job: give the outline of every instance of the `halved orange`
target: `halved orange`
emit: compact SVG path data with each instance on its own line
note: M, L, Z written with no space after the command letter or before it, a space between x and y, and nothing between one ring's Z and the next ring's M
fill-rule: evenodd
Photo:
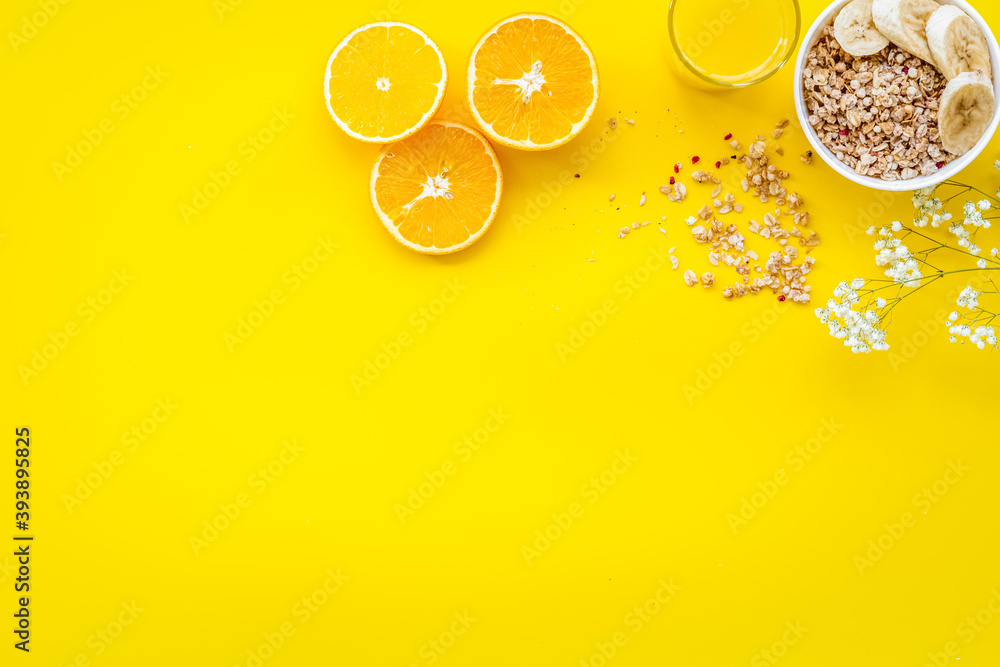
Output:
M492 146L481 133L462 124L439 120L433 120L412 136L383 148L372 172L370 189L373 206L381 221L395 239L410 249L429 254L445 254L464 249L479 239L487 231L496 215L503 183L500 165Z
M326 71L324 90L328 110L339 126L352 137L371 143L386 143L399 140L413 134L426 124L438 109L443 98L447 79L445 63L438 47L420 30L407 24L395 22L380 22L359 27L344 38L330 56Z
M519 14L501 21L485 34L473 50L467 74L469 104L476 120L489 137L503 145L528 150L541 150L560 146L578 134L590 119L596 106L599 88L596 63L589 48L580 36L559 20L543 14Z

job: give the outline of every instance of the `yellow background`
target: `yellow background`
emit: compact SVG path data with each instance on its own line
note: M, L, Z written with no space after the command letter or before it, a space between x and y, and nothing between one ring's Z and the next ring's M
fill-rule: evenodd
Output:
M410 0L352 3L211 2L119 3L72 0L15 50L8 36L0 52L4 96L0 263L3 340L2 424L12 450L16 425L32 427L33 636L31 656L12 649L12 556L0 557L6 665L250 665L268 633L294 629L265 665L601 665L598 646L625 636L608 665L747 665L784 638L787 622L808 629L779 661L784 665L922 665L954 639L963 665L995 665L1000 651L1000 620L958 634L999 588L995 356L922 335L957 284L926 290L899 309L889 335L895 355L852 356L803 305L777 311L770 294L726 303L720 291L685 287L678 272L660 268L629 299L614 287L646 262L652 250L676 246L683 268L710 268L682 221L702 204L677 206L655 191L676 161L722 157L727 131L745 140L789 117L785 162L822 238L811 280L820 304L839 280L876 273L869 239L857 233L884 203L820 165L797 162L807 145L793 114L791 68L752 90L717 96L684 89L667 68L666 3L584 0L579 4ZM498 221L478 244L454 257L422 257L395 244L370 209L367 179L378 148L350 140L330 120L322 99L322 69L331 50L355 26L385 17L414 23L440 44L451 75L442 114L461 120L468 50L495 20L524 9L560 14L588 40L599 62L602 94L594 120L572 144L538 155L499 149L506 185ZM610 298L618 310L564 364L555 348ZM784 467L789 480L735 534L726 518ZM861 575L854 559L907 511L916 524ZM200 213L185 221L180 209L233 159L240 170ZM284 302L231 352L224 337L277 289ZM403 332L413 341L358 394L350 380ZM575 502L583 513L529 564L521 550ZM114 129L61 180L52 166L106 119ZM403 523L395 506L450 461L454 473ZM80 329L27 384L18 370L71 323ZM681 589L637 632L626 616L672 580ZM969 468L924 515L913 497L943 478L951 460ZM510 416L466 462L453 447L487 423L491 408ZM40 6L32 0L9 0L2 11L3 33L20 33ZM338 570L350 578L303 622L300 604ZM240 498L250 503L204 548L191 546L214 518ZM252 160L244 142L270 124L275 109L294 116ZM257 474L293 439L305 449L261 490ZM637 460L600 495L585 486L626 451ZM287 274L315 253L319 237L339 246L296 287ZM963 177L995 190L996 141ZM435 308L447 281L458 281L462 292L420 331L420 308ZM429 647L465 612L475 620L442 654ZM874 222L910 217L907 196L889 196ZM820 451L797 472L785 456L822 435ZM619 241L617 227L666 215L664 240L653 224ZM113 470L79 503L66 502L96 469ZM122 604L143 609L110 645L98 633L117 633ZM552 199L542 196L564 169L581 174ZM133 450L121 437L156 423L155 431ZM701 373L715 375L703 396L685 398ZM179 406L161 423L151 421L159 398ZM611 136L605 120L613 115L637 121ZM104 291L123 268L131 279L117 294ZM803 5L804 29L824 6L811 0ZM985 0L978 9L996 24L1000 9ZM87 299L107 302L91 318Z

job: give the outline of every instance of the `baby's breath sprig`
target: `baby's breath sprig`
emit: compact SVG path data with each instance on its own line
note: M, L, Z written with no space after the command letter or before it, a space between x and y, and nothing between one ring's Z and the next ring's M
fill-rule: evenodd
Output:
M916 212L910 226L897 221L888 226L868 228L867 233L875 238L876 264L885 268L886 279L860 279L840 283L825 307L816 309L816 316L829 326L829 333L857 353L888 350L886 338L893 311L901 302L923 288L948 276L970 272L982 273L1000 270L1000 250L995 246L986 254L977 243L978 235L992 226L991 221L1000 217L1000 190L991 195L973 186L948 180L940 186L917 191L911 199ZM951 313L946 323L952 342L971 343L980 349L1000 347L992 323L999 315L979 304L979 296L1000 294L992 278L987 278L988 287L977 290L970 285L963 289L957 300L958 310ZM940 254L953 254L976 265L972 267L946 270L936 264ZM971 195L979 201L965 201L960 220L944 209L948 203ZM932 236L931 229L946 227L954 242L946 242ZM937 194L940 188L958 188L944 199ZM908 244L913 240L925 247L912 251ZM1000 171L1000 160L994 166Z

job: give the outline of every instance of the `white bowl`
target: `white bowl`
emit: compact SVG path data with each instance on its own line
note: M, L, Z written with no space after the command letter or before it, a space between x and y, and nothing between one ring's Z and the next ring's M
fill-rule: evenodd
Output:
M966 0L938 0L942 4L953 4L965 11L978 25L985 35L990 51L994 77L994 90L998 103L995 107L993 119L987 131L972 150L951 162L933 174L907 180L887 181L875 177L858 175L851 167L837 159L833 153L823 145L808 119L809 115L804 98L802 75L806 65L810 49L822 36L823 29L834 20L840 9L852 0L835 0L816 20L804 36L795 66L795 103L800 123L816 154L841 175L858 184L875 189L889 191L911 191L936 185L955 176L972 162L987 146L1000 124L1000 46L986 22ZM996 0L980 0L984 3L992 3Z

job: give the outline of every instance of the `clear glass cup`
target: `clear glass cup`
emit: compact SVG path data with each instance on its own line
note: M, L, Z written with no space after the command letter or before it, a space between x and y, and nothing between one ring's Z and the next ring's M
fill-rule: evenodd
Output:
M746 87L763 81L775 74L794 56L800 33L800 10L797 0L670 0L668 12L668 30L671 43L674 69L685 80L701 88L716 89L732 89Z

